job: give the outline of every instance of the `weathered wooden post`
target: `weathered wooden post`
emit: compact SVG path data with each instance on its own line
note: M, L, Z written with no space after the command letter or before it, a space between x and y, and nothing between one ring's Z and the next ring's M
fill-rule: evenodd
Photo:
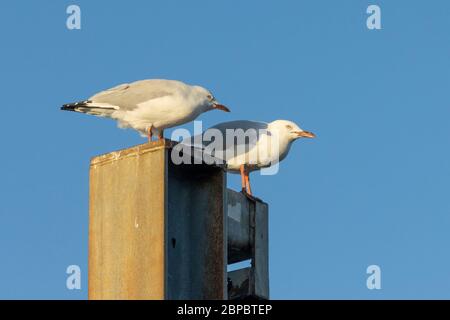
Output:
M165 139L96 157L91 160L90 175L89 269L89 299L240 299L249 297L263 299L269 299L268 268L268 205L259 200L247 197L243 194L226 189L226 174L222 167L203 164L189 164L173 165L170 155L174 143ZM251 258L252 267L228 273L226 265Z

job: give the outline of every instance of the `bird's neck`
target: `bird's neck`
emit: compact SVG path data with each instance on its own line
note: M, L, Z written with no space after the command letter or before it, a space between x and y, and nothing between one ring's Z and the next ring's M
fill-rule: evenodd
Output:
M286 157L288 153L292 143L289 139L282 135L280 135L274 132L272 132L269 142L270 146L269 148L271 161L277 162L282 160Z
M293 141L290 140L285 138L280 138L278 139L279 147L279 159L280 161L284 159L287 155L291 147Z

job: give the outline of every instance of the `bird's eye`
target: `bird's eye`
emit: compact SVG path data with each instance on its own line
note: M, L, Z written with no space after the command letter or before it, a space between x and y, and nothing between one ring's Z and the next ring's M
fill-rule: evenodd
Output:
M213 99L212 95L207 95L207 97L209 100L213 100Z
M286 125L286 127L288 130L292 130L294 128L290 125Z

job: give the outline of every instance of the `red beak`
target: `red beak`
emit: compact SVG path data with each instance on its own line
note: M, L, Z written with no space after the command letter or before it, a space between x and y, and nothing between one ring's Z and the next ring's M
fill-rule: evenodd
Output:
M295 133L299 136L298 137L312 138L314 138L317 136L314 133L306 131L299 131Z
M229 110L226 106L219 104L214 104L214 107L212 108L216 109L221 110L225 112L231 112L230 109Z

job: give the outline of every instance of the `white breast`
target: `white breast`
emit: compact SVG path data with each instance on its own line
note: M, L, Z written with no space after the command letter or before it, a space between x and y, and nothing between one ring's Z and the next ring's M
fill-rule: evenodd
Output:
M254 147L249 149L248 152L231 157L227 158L228 171L235 172L239 172L240 166L244 164L248 166L253 170L257 170L274 164L279 161L280 153L280 146L278 145L278 141L267 135L263 134L259 138L257 142Z
M173 127L191 121L197 117L199 113L197 106L182 99L178 96L166 96L156 99L154 99L138 104L137 108L131 111L118 111L113 115L120 123L121 127L130 127L142 132L145 132L148 127L152 126L157 131L167 128Z

